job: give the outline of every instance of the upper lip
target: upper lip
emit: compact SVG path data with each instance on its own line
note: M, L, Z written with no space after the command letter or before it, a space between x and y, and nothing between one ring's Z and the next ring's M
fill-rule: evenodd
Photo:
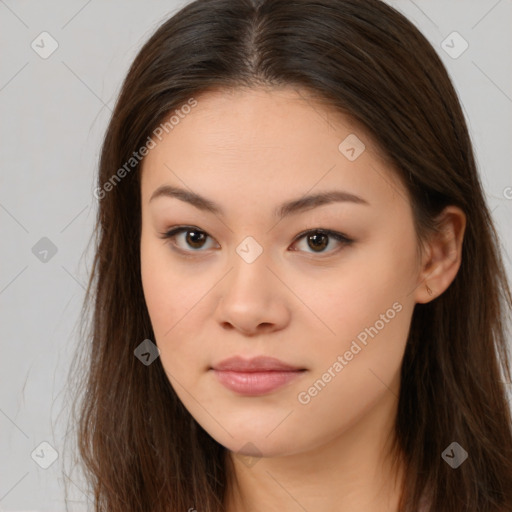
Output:
M298 371L304 369L287 364L273 357L262 356L246 359L239 356L235 356L224 360L213 366L214 370L226 371L245 372L272 371Z

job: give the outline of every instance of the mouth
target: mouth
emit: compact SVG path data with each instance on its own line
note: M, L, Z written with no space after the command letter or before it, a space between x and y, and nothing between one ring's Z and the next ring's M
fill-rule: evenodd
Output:
M299 377L308 370L291 365L274 358L262 356L249 359L245 359L238 356L224 360L210 368L220 383L230 390L236 393L249 396L255 396L269 393L281 387Z

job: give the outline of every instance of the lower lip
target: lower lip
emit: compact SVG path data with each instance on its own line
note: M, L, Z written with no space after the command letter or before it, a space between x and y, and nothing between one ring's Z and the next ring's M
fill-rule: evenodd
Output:
M304 372L303 370L293 371L272 371L250 372L242 372L213 370L218 380L227 388L237 393L245 395L259 395L267 393L279 388L298 377Z

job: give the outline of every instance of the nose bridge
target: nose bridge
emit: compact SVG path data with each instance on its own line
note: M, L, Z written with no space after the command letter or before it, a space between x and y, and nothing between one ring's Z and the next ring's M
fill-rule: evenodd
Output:
M226 264L229 268L229 273L221 288L215 316L218 322L224 326L230 326L247 335L282 329L287 325L291 317L290 304L287 304L286 289L276 276L274 270L275 266L272 257L273 252L270 246L272 237L265 236L265 229L258 230L256 236L249 231L245 231L245 235L227 258Z
M275 316L281 308L276 303L279 299L279 282L267 267L272 265L269 259L269 251L264 250L263 246L253 236L247 236L235 247L235 251L231 254L227 263L231 270L225 282L221 293L222 297L221 304L221 317L234 325L243 326L248 331L260 323L276 323L277 319Z
M267 267L270 263L265 250L254 240L244 240L236 249L229 262L231 270L230 275L224 284L217 312L217 320L225 326L229 325L246 335L255 334L263 329L281 329L289 319L289 312L287 306L280 301L279 282Z
M237 287L241 284L243 289L248 286L250 290L245 290L251 292L250 287L257 288L266 282L270 273L267 267L269 263L269 251L264 249L263 245L257 241L255 237L248 235L236 246L234 255L232 254L230 263L234 266L231 285ZM254 293L259 292L255 288ZM262 288L269 288L265 286Z

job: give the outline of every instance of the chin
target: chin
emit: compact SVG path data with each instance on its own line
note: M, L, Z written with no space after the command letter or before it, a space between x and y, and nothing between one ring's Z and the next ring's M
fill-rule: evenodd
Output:
M209 435L228 450L239 456L244 457L258 458L265 457L279 457L293 454L298 451L302 451L295 441L295 439L283 432L279 435L272 433L268 437L266 433L256 432L250 428L246 430L238 430L235 436L231 437L224 431L221 433L208 431Z

